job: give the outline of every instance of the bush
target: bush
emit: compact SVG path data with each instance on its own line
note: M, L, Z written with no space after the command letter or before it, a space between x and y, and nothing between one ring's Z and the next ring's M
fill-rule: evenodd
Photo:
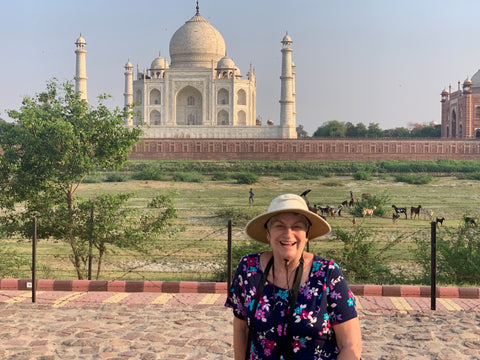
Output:
M370 172L364 171L358 171L354 173L353 178L356 180L371 180L372 176Z
M341 228L337 228L333 230L334 236L343 243L343 248L339 250L327 251L327 256L334 259L341 268L350 283L360 283L365 284L372 283L377 284L396 283L395 277L392 273L386 253L403 240L402 236L397 237L380 245L376 239L378 239L378 235L358 225L354 230L345 230Z
M188 182L203 183L204 181L204 177L201 173L195 172L182 172L180 173L175 173L173 176L173 180L177 182Z
M351 211L354 216L361 217L363 216L363 208L371 209L375 206L376 208L374 212L374 216L384 216L386 212L392 208L388 204L390 203L390 199L387 194L375 195L368 194L364 194L360 199L355 198L354 208Z
M432 181L432 177L428 175L424 175L414 174L415 175L409 174L401 174L403 175L398 175L395 177L395 181L400 182L409 183L407 184L421 185L430 183Z
M437 281L445 284L468 285L478 286L480 283L480 228L478 227L463 224L457 228L452 228L442 227L441 231L437 231ZM421 266L423 270L420 281L426 282L430 280L431 266L431 247L430 234L424 234L424 236L418 236L413 239L416 245L414 252L416 260Z
M226 172L222 172L218 171L218 172L213 173L211 177L212 181L225 181L231 179L231 175L230 174Z
M246 184L250 185L258 182L259 181L259 177L257 174L249 172L241 172L243 173L236 174L232 177L237 181L238 184Z
M27 266L31 268L31 261L24 256L15 251L11 251L7 249L5 250L0 249L0 278L8 278L17 276L20 269Z
M138 180L146 180L163 181L167 180L167 179L163 172L158 167L152 166L145 166L147 167L142 167L139 172L134 174L131 178Z

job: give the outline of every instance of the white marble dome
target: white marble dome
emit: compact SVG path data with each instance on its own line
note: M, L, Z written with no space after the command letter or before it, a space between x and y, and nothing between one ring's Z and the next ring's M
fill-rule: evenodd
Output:
M207 21L199 14L197 13L181 27L175 32L170 41L169 49L171 62L171 67L212 67L212 59L214 65L225 55L226 51L225 41L220 33Z
M81 44L85 45L86 43L85 39L80 35L76 41L76 44Z
M217 69L234 69L236 68L235 64L233 60L227 56L225 56L221 58L217 65Z
M157 58L155 58L151 64L150 69L153 70L159 70L168 69L169 67L167 60L159 55Z

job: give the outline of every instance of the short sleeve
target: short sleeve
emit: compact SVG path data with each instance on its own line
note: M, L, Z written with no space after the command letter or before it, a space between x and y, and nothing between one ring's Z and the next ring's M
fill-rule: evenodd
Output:
M246 318L246 314L245 310L246 304L251 300L251 296L247 287L253 275L258 274L259 259L254 255L247 255L240 260L233 278L231 287L229 290L225 306L232 308L235 316L243 320Z
M356 308L355 297L349 288L345 278L341 270L337 264L332 261L329 261L328 266L328 272L329 274L327 287L328 309L333 325L347 321L358 316Z

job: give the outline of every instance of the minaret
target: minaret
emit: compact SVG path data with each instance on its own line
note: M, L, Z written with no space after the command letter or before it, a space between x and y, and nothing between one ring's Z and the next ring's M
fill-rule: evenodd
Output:
M133 65L128 61L125 66L125 73L124 71L125 79L125 83L124 102L125 108L130 112L126 120L127 126L133 126L133 118L131 113L132 109L133 101Z
M75 87L75 91L80 93L80 98L87 101L87 86L86 65L86 51L85 49L86 43L83 37L81 36L75 41L76 48L75 52L76 56L76 66Z
M281 43L283 46L281 51L282 53L282 72L280 77L281 83L280 116L280 124L283 128L282 133L282 138L296 138L295 120L294 115L295 110L294 95L294 82L292 58L292 53L293 51L290 46L293 42L287 32Z

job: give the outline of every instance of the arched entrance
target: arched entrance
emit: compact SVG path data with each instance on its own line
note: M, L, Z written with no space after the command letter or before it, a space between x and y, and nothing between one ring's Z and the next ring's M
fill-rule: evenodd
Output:
M452 135L452 138L456 138L456 134L457 120L456 113L455 109L453 110L452 111L452 127L451 131Z
M191 86L186 86L177 93L176 100L176 106L175 123L178 125L202 125L203 118L202 107L202 94L198 90Z

